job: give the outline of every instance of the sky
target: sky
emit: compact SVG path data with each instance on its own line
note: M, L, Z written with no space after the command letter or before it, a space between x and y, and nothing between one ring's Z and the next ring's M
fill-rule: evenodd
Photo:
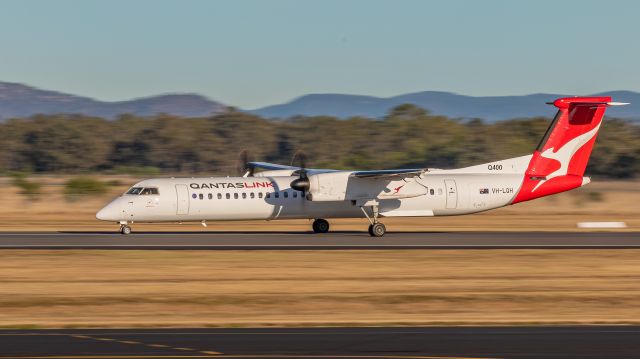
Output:
M429 90L446 91L475 96L515 95L545 92L580 95L612 90L640 90L639 1L497 1L324 0L320 1L290 0L171 1L155 0L70 1L0 0L0 81L15 82L109 101L122 100L164 93L198 93L232 106L248 109L285 102L308 93L343 93L382 96Z

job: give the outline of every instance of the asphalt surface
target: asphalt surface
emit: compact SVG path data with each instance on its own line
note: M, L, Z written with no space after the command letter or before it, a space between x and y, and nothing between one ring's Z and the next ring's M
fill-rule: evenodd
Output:
M640 354L640 327L620 326L616 327L438 327L416 328L389 328L221 329L148 329L108 330L104 329L82 330L11 330L0 331L0 359L13 358L119 358L333 358L535 358L638 358Z
M389 233L381 238L373 238L362 232L335 232L324 234L318 234L303 232L173 232L161 232L135 233L127 236L111 232L92 232L10 233L0 233L0 249L149 249L232 250L322 250L359 249L525 249L529 248L564 249L613 249L640 248L640 232L473 232Z

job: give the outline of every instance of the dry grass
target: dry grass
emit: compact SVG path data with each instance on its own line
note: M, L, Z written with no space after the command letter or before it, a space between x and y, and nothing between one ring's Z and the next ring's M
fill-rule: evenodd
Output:
M98 327L163 326L201 327L206 326L322 325L438 324L613 323L640 323L640 250L525 250L359 251L225 251L41 251L5 250L0 253L0 325L6 327L34 326L43 327L93 326Z
M601 182L595 181L584 188L542 199L471 216L425 218L388 218L384 221L390 231L469 230L488 230L511 231L534 230L576 230L576 223L580 221L625 221L632 230L640 228L640 181L617 181ZM3 200L3 205L0 209L0 230L115 230L115 225L95 220L95 213L112 198L123 192L130 185L136 182L136 178L111 176L101 178L105 180L119 180L123 185L112 187L107 195L95 197L83 197L71 201L63 195L63 184L69 177L36 177L31 179L43 184L41 200L33 200L19 194L19 189L10 185L8 178L0 178L0 196ZM306 220L265 222L261 221L225 222L212 223L206 230L198 224L156 224L152 225L136 224L134 230L177 230L200 231L231 230L309 230L310 224ZM351 220L332 220L332 228L338 230L363 230L367 226L361 219Z

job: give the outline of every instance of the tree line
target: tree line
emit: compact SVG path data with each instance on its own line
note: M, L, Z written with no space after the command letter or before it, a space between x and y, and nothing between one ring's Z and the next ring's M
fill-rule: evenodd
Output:
M0 171L7 173L17 171L35 173L78 173L97 172L142 174L140 173L235 175L239 153L244 149L256 160L288 164L296 151L305 151L309 166L321 168L354 169L374 169L416 167L454 168L498 160L531 153L549 125L549 118L517 119L488 124L480 120L461 120L434 115L413 105L402 105L392 109L383 120L356 117L344 120L326 116L298 117L282 120L265 119L248 113L232 111L208 118L183 118L167 115L158 115L147 119L126 114L113 121L79 115L39 115L23 119L11 119L0 123ZM592 175L615 178L630 178L640 175L640 124L607 118L602 127L587 172Z

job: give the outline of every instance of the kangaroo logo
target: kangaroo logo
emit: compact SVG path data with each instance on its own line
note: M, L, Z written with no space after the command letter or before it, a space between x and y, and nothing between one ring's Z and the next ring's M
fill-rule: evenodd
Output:
M391 194L395 194L394 195L399 193L399 192L404 186L404 184L400 186L393 189L395 191Z
M545 179L539 181L537 185L532 190L532 192L536 191L539 187L547 181L557 177L567 175L569 165L575 153L594 137L597 133L601 124L600 122L597 126L588 132L578 136L571 140L557 150L553 147L548 149L541 153L541 157L542 157L560 162L560 168L547 175Z

